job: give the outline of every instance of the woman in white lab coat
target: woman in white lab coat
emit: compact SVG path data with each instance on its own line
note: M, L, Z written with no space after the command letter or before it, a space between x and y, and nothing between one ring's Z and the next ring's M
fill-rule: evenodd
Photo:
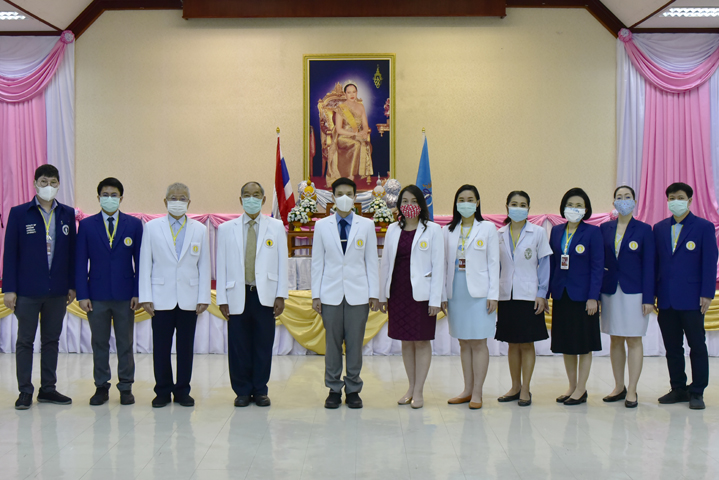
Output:
M482 408L482 390L490 359L486 339L495 336L496 312L499 293L499 272L500 268L497 230L493 223L484 220L481 214L479 193L474 185L464 185L456 192L451 223L443 228L445 251L445 300L443 306L448 314L450 335L459 339L465 387L461 394L449 400L449 404L469 403L470 410Z
M543 227L531 224L527 220L530 204L530 197L525 191L513 191L508 195L506 207L508 214L506 225L499 229L500 273L499 284L500 288L496 339L509 343L508 358L512 387L506 394L498 399L499 402L519 401L520 406L531 406L530 383L535 364L534 342L544 340L548 338L544 315L547 308L546 296L549 285L551 264L549 259L552 252L546 231Z
M423 388L431 362L432 350L430 341L435 338L436 316L440 311L444 287L444 243L440 226L429 220L429 211L422 191L416 185L407 185L398 196L399 211L398 222L391 224L386 234L380 266L380 310L388 313L388 337L402 341L402 355L409 382L408 392L397 402L401 405L411 404L412 408L421 408L423 404Z

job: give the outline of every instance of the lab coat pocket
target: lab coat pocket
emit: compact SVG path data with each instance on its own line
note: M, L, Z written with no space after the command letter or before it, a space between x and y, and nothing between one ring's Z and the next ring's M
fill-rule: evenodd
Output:
M279 276L275 273L268 272L268 279L271 281L277 281L279 280Z
M198 286L199 284L199 277L195 278L191 278L189 284L190 282L190 286Z
M190 248L190 253L195 256L199 256L201 249L201 243L199 242L192 242Z
M231 289L235 287L236 282L234 281L227 281L225 287L227 289Z
M154 285L164 285L164 278L162 277L152 277L151 280L151 284Z
M364 250L366 242L365 236L360 238L356 238L354 241L354 244L355 248L360 250Z

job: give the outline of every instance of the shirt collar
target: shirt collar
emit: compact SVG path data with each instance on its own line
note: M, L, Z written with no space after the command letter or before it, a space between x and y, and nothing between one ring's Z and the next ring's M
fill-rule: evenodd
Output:
M247 225L253 219L249 217L246 213L243 213L243 225ZM254 220L258 226L261 220L262 214L259 214Z
M347 223L351 225L353 220L353 212L350 212L344 219ZM340 213L336 213L336 219L338 223L343 219L339 214Z
M168 214L167 218L168 218L170 225L178 224L176 225L181 226L186 220L186 215L180 218L181 219L176 219L171 216Z
M119 209L118 209L111 215L106 214L103 209L102 211L101 209L101 213L103 217L104 222L108 222L108 218L112 217L114 220L116 224L118 219L119 213Z
M55 209L58 205L58 204L57 200L54 199L51 205L51 211ZM42 209L42 208L40 205L37 195L34 198L34 204Z

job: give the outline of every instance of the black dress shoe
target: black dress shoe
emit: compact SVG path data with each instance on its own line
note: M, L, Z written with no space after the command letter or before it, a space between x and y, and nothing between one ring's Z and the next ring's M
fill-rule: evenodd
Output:
M696 394L692 393L691 395L690 393L689 408L692 409L705 409L705 404L703 400L703 395L699 394Z
M234 406L237 407L246 407L250 405L251 397L249 396L237 396L234 402Z
M607 396L603 398L603 401L609 403L620 401L625 399L627 394L627 390L625 386L622 391L619 394L611 396Z
M361 399L358 393L354 392L355 393L347 393L346 395L345 402L349 408L354 409L358 409L363 408L363 404Z
M575 399L571 398L571 397L564 401L564 405L578 405L584 403L586 403L588 398L588 393L586 390L585 392L579 399Z
M187 407L193 407L195 404L195 399L188 394L187 395L179 397L175 396L173 401L175 402L173 403L178 403L182 406Z
M127 390L129 391L121 391L120 394L120 401L121 405L131 405L135 403L135 398L131 391Z
M109 389L106 387L97 387L95 393L89 401L89 405L96 406L102 405L109 400Z
M670 392L659 398L658 401L661 404L671 404L690 401L690 396L688 390L685 388L673 388Z
M568 399L571 397L568 395L562 395L556 398L556 400L557 403L563 403Z
M638 395L637 393L635 401L633 401L625 400L625 407L628 408L636 408L638 405Z
M171 398L168 396L164 397L156 396L152 401L152 407L155 408L161 408L166 406L171 402Z
M531 397L527 400L525 400L519 399L518 404L520 407L524 407L529 406L532 404L532 395L530 391L529 396Z
M511 395L506 395L498 398L498 402L503 403L505 403L519 400L520 396L520 392L515 393L517 394Z
M18 398L15 404L15 410L25 410L29 409L32 403L32 393L20 393Z
M38 402L45 403L51 403L59 405L68 405L72 403L72 400L68 397L59 393L55 390L47 392L39 391L37 398Z
M341 404L341 393L334 392L330 391L330 393L327 398L325 402L325 408L332 409L338 409Z
M266 407L271 405L271 401L267 395L256 395L254 396L255 404L258 406L262 407Z

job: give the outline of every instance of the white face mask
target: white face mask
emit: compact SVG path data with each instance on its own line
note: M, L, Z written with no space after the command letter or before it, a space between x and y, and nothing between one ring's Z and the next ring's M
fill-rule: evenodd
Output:
M167 201L167 209L170 214L176 217L182 216L186 214L188 207L188 203L181 201Z
M564 216L569 222L576 223L582 220L586 212L585 208L573 208L567 207L564 211Z
M37 195L42 199L49 202L54 200L58 192L59 187L53 187L49 185L44 187L36 187Z
M339 197L335 197L335 203L339 211L344 212L349 212L352 208L354 204L354 198L349 196L344 195Z

